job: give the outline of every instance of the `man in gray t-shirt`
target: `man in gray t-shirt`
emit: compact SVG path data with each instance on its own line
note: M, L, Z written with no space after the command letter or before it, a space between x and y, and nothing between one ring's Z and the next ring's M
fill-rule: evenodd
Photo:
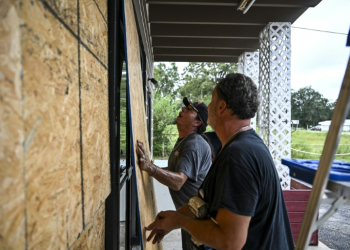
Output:
M171 188L169 188L170 193L176 209L181 207L188 202L188 200L196 194L208 171L211 164L211 156L210 147L208 147L208 144L202 136L196 133L192 133L185 138L178 139L170 156L168 160L168 170L174 172L181 172L187 176L187 179L179 190L175 190Z
M203 133L206 129L208 116L208 108L205 104L200 102L192 103L185 97L183 101L186 107L183 107L176 120L179 137L170 155L167 168L160 168L152 163L148 158L142 143L138 141L137 153L139 158L139 165L141 170L146 172L151 176L155 178L161 183L169 187L169 190L176 209L178 209L185 205L191 197L195 196L210 167L212 159L212 153L206 137ZM182 230L182 246L184 250L191 249L191 236L186 231Z

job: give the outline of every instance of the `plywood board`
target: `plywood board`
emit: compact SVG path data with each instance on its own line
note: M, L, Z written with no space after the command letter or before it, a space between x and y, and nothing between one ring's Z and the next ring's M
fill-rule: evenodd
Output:
M35 1L23 1L21 6L23 23L22 29L23 43L23 79L24 109L26 186L26 204L28 249L64 249L74 242L82 230L82 199L81 193L79 117L78 50L78 42L57 17L50 12L40 0Z
M109 147L109 133L108 102L108 79L107 70L81 45L80 59L81 63L81 98L82 120L83 165L84 203L84 212L85 224L89 223L93 215L104 201L110 192L110 170Z
M143 95L142 77L141 70L140 54L139 41L133 9L132 0L125 0L124 3L125 23L127 50L127 64L129 87L130 95L132 127L134 151L133 153L136 158L136 139L143 141L149 153L148 142L147 127L146 123L145 110ZM138 199L140 211L140 216L142 235L143 249L162 249L162 244L156 244L154 245L146 241L147 236L146 235L145 226L147 226L154 221L157 211L155 192L152 178L146 173L142 173L137 165L137 159L134 164L136 172Z
M82 41L102 63L106 66L108 65L108 29L106 20L103 18L107 16L107 8L101 8L98 6L104 6L103 3L106 4L104 0L80 0L80 37ZM105 12L103 14L102 10Z
M71 29L73 33L77 35L78 33L78 21L77 8L78 0L44 0L44 4L48 6L55 14L59 18ZM34 4L35 1L30 1Z
M21 48L20 15L16 6L18 6L18 1L9 1L5 0L0 2L0 249L25 249L25 237L24 210L25 208L24 181L23 146L22 145L24 139L22 111L22 87L21 74L22 70L21 59Z
M105 203L103 203L99 209L96 212L89 223L84 230L77 241L74 244L71 249L72 250L80 250L93 249L100 250L105 249Z

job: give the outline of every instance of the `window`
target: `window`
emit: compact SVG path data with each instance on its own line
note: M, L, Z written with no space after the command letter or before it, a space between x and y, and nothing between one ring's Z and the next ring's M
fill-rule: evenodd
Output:
M111 192L106 201L106 208L105 249L131 249L135 248L139 249L140 243L140 225L137 212L136 180L133 174L133 168L131 158L131 139L128 92L124 42L125 31L121 13L121 0L113 1L108 2L108 46L109 56L108 67L109 89L109 108L110 130L110 149L111 171ZM141 43L141 69L143 81L148 132L150 136L151 123L150 114L151 109L150 105L151 97L150 92L147 87L146 60L145 54Z
M108 64L109 94L109 110L110 132L111 192L106 201L105 234L105 249L131 249L135 246L140 246L140 241L139 232L140 230L137 218L135 183L131 163L131 147L129 107L128 100L126 74L127 76L126 67L124 41L124 27L121 14L122 6L122 1L119 0L115 1L108 1L108 49L109 53Z

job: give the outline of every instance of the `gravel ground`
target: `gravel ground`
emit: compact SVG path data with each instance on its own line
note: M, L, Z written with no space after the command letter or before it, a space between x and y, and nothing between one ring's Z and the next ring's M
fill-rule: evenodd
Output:
M332 249L341 250L350 250L350 205L344 205L339 208L337 212L324 223L319 229L319 240L327 246ZM321 205L319 211L319 217L320 217L330 209L330 205Z

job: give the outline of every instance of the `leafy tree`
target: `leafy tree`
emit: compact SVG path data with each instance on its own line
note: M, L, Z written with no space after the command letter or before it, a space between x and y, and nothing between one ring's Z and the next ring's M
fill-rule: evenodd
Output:
M292 116L292 120L299 120L300 126L305 128L309 125L317 125L321 121L330 119L333 111L333 105L335 104L330 103L328 99L323 97L324 96L310 87L312 86L307 86L309 87L302 88L297 91L292 90L291 110Z
M195 101L200 100L208 104L210 103L211 99L212 90L214 89L215 85L219 78L225 77L228 73L232 73L237 71L237 65L233 63L194 63L192 62L185 68L182 77L183 85L179 87L178 92L181 98L185 96L189 97L191 100Z
M338 100L337 99L334 103L330 103L329 105L331 110L332 110L332 114L331 112L330 116L329 120L331 120L332 117L331 117L336 105ZM346 119L350 119L350 110L346 117Z
M167 67L165 63L163 63L155 64L154 71L154 77L158 82L156 85L156 91L160 91L163 96L167 95L168 94L174 95L174 88L176 84L180 81L180 76L178 72L178 68L174 62L172 62L170 67Z
M179 75L178 70L175 63L171 63L169 68L165 63L160 63L155 65L154 70L154 77L158 82L155 86L153 108L154 113L153 122L153 152L156 157L162 155L164 141L166 153L172 150L172 146L167 135L165 135L167 131L177 129L168 127L176 118L180 107L183 106L182 99L186 95L194 101L200 100L204 102L208 105L211 100L211 94L217 80L229 73L234 72L237 70L236 64L228 63L189 63L189 66L185 68L181 79ZM184 82L185 83L176 90L175 88L181 80Z
M154 96L153 107L154 116L153 123L153 154L158 156L162 155L163 147L163 141L167 148L171 147L169 140L164 133L166 127L170 124L176 119L178 110L177 105L170 93L168 95L162 96L161 93L156 91Z

